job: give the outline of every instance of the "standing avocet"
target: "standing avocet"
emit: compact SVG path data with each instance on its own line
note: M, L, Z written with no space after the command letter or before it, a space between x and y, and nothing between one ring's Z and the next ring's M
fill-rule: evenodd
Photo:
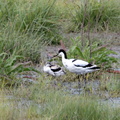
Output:
M84 75L84 74L96 71L100 69L101 68L96 65L93 65L85 61L76 59L67 59L67 55L65 51L66 50L60 49L57 55L56 55L53 57L57 56L61 56L62 58L62 62L65 68L71 72L74 73L78 74L78 78L80 74ZM80 80L78 80L78 85L80 89Z
M84 74L96 71L100 69L101 68L96 66L98 65L93 65L85 61L76 59L67 59L67 55L65 51L66 50L60 49L57 55L54 56L61 56L62 58L62 62L65 68L71 72L75 73L79 75L80 74Z
M65 74L64 70L59 66L57 65L52 65L51 63L47 63L43 68L43 71L48 74L54 76L61 76Z

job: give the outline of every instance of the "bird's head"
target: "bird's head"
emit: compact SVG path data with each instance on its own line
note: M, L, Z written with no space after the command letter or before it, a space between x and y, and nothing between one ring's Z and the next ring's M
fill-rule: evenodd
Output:
M66 59L67 57L65 50L61 49L60 49L57 54L52 57L60 56L61 58L61 56L65 56Z
M48 61L45 65L46 67L50 67L51 65L50 61L49 63Z

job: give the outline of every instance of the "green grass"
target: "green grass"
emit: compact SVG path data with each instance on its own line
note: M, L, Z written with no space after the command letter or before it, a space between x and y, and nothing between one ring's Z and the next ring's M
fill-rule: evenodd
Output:
M33 119L37 120L41 119L42 120L50 119L51 120L67 120L65 119L71 120L75 119L76 120L81 120L79 119L86 120L97 120L95 119L102 120L119 120L120 118L119 114L120 110L120 108L112 108L109 104L105 104L101 102L100 102L98 98L94 96L82 95L84 96L78 96L66 94L66 92L64 91L59 90L55 90L50 84L50 80L46 86L46 81L39 79L39 84L35 84L25 87L27 86L22 85L17 88L1 89L0 96L0 109L1 115L0 113L0 118L3 118L3 120L10 119L10 118L14 120L16 119L20 120L25 119L33 120Z
M104 107L99 105L96 101L97 100L92 100L88 98L84 98L78 97L79 98L74 98L73 100L73 98L63 105L63 106L58 113L55 118L55 120L67 120L65 119L74 120L72 119L77 120L81 120L79 119L86 120L97 120L95 119L102 120L108 120L112 119L110 120L117 119L115 120L120 119L115 116L110 115L111 111L112 112L108 106L106 106ZM113 111L116 112L113 114L117 113L118 115L117 111Z
M100 81L101 84L99 90L102 91L108 91L109 95L112 97L119 97L120 91L120 83L119 78L120 80L120 75L119 74L117 75L110 73L103 73L103 75L101 77L101 83Z
M89 20L88 22L89 18L90 17L90 20L92 27L90 28L100 26L104 28L107 23L108 28L110 25L116 31L119 27L119 7L117 3L117 0L113 1L112 0L107 2L107 1L99 3L97 3L93 0L89 2L87 2L88 7L88 11L84 11L84 4L80 3L77 1L73 2L69 2L65 0L61 1L54 0L50 0L46 1L42 0L38 1L34 0L33 1L27 0L26 1L20 0L22 1L16 0L1 0L0 3L1 7L0 12L0 28L1 26L0 33L0 53L5 52L9 53L10 55L12 54L14 50L16 50L16 54L22 55L26 58L27 62L28 60L32 60L34 62L39 62L40 60L41 55L40 54L42 48L43 50L44 45L53 44L58 44L60 39L64 40L62 34L61 36L61 32L66 26L70 27L71 26L70 21L73 21L74 25L75 28L79 28L83 21L84 13L87 12L86 14L91 16L86 16L85 19L84 26L88 26ZM100 19L97 24L97 19ZM62 32L66 32L68 30L66 30ZM97 16L100 14L102 16Z
M59 21L61 17L62 14L56 3L56 0L50 0L46 1L42 0L38 1L34 0L35 1L25 0L27 1L20 0L22 1L16 0L1 0L0 3L1 8L0 11L0 28L1 26L0 33L0 53L5 52L9 54L10 56L16 49L16 53L25 57L25 61L31 60L31 61L39 63L41 59L41 49L43 50L44 45L57 44L59 43L59 41L62 37L59 33Z
M120 1L118 0L113 0L115 1L111 0L106 0L99 2L96 0L85 0L87 1L82 1L78 2L75 4L74 5L75 9L76 8L74 12L73 10L73 14L71 19L74 24L74 27L72 27L73 31L75 28L75 30L79 30L83 29L87 31L90 29L91 30L101 31L102 30L114 30L112 31L117 30L115 31L120 30L120 7L119 5Z
M54 6L56 0L44 1L43 0L39 1L33 0L35 1L28 1L10 0L11 1L7 0L5 1L7 2L1 1L1 17L0 15L1 21L1 25L5 24L5 26L8 25L9 27L13 27L13 30L15 30L31 34L31 33L37 35L44 35L46 41L49 38L53 39L53 36L55 37L54 33L58 38L57 28L56 30L57 25L57 21L59 17L59 13L58 15L57 10ZM54 37L54 41L55 39Z
M101 105L99 101L99 97L106 98L104 94L107 90L108 94L113 97L119 97L120 86L119 82L117 78L111 75L105 73L99 77L101 85L97 90L99 94L95 97L89 87L85 88L89 91L89 95L86 93L80 96L70 95L59 85L55 88L51 85L52 77L45 77L41 76L38 80L38 84L32 84L30 85L26 84L19 79L16 79L16 75L22 71L27 71L20 63L28 61L32 61L34 63L42 63L41 52L45 51L43 46L54 44L58 44L61 39L64 41L63 37L61 33L67 32L67 26L69 31L80 31L81 23L86 31L89 27L89 23L91 26L91 30L94 28L98 30L111 30L115 31L120 30L119 18L120 16L119 0L115 0L103 1L99 4L93 0L87 3L87 7L86 7L77 0L73 2L72 1L64 0L60 1L56 0L2 0L0 2L0 63L0 84L0 119L3 120L11 119L12 120L21 120L25 119L34 120L95 120L120 120L119 112L120 114L120 108L112 108L109 104L105 105ZM71 72L64 77L60 79L64 81L69 81L73 80L76 75L70 76ZM89 61L89 49L88 44L85 46L81 46L86 48L84 52L85 59ZM9 85L6 86L7 83L6 80L12 80ZM91 75L91 80L96 79ZM66 40L65 42L69 44L70 41ZM72 48L73 52L77 50ZM54 80L58 80L59 78L54 78ZM74 48L79 44L75 44ZM93 61L97 59L95 57ZM28 67L27 70L31 70ZM85 7L87 10L85 12ZM80 53L81 48L79 48ZM108 59L111 57L107 57Z
M45 0L38 1L34 0L34 1L25 0L27 1L11 0L2 1L4 0L0 1L1 8L0 11L0 21L1 19L0 26L1 27L0 34L0 52L6 52L12 54L15 48L17 53L18 54L22 54L25 58L26 56L26 60L31 60L37 62L40 60L40 51L42 48L44 44L49 44L53 43L54 44L59 43L60 38L61 38L58 32L58 18L60 18L60 16L59 12L55 6L55 4L56 0L44 1Z
M0 40L0 50L1 54L3 52L9 53L7 54L12 55L15 51L17 55L21 55L25 57L25 61L32 60L30 61L36 62L40 61L40 54L41 56L40 52L42 48L43 50L43 46L46 45L42 42L43 36L36 36L32 34L30 35L26 34L22 34L18 32L14 31L8 27L7 28L1 29L0 32L1 35Z

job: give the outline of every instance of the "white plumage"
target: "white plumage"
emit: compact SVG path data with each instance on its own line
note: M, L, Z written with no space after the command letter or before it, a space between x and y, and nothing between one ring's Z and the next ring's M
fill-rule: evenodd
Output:
M65 51L62 49L60 49L57 55L62 57L62 62L65 68L71 72L75 73L79 75L80 74L84 74L88 73L93 72L100 69L100 67L98 67L95 65L93 65L87 62L82 60L72 59L67 59L67 55Z
M43 65L43 71L48 74L54 76L61 76L65 74L64 70L59 66L57 65L52 65L51 63L47 63L44 67Z

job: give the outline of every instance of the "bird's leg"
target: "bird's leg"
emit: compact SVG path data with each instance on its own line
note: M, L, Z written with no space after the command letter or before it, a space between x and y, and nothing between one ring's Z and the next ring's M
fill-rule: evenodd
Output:
M71 92L71 82L69 82L69 86L70 85L69 87Z
M80 87L81 89L80 80L80 76L78 74L78 83L79 95L80 93Z
M84 88L86 88L86 83L87 83L85 74L83 75L84 83Z

